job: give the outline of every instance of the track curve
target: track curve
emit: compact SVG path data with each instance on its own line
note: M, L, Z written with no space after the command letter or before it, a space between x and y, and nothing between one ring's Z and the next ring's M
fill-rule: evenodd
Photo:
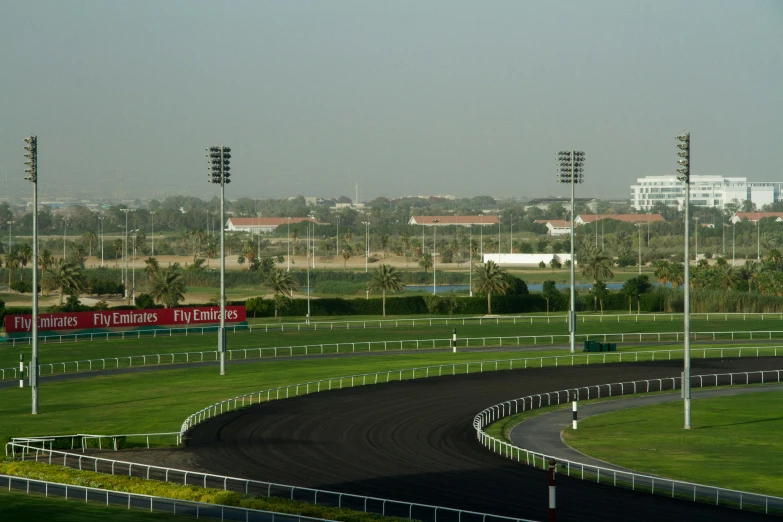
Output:
M217 417L192 429L188 449L158 455L158 465L186 465L214 473L322 489L540 520L548 518L547 501L548 492L546 474L489 453L476 440L472 425L473 415L487 406L511 398L572 387L680 375L682 361L648 363L629 363L497 372L415 380L324 392L255 406ZM653 496L560 477L558 481L558 517L561 521L652 520L687 520L736 521L766 518L761 515ZM781 360L773 358L693 360L692 374L710 374L778 368Z

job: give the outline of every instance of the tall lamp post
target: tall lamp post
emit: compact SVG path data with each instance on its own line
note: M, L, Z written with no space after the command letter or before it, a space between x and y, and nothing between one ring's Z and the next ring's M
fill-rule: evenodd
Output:
M69 220L68 218L62 218L63 226L64 226L63 239L63 261L65 260L66 256L66 241L67 227Z
M436 256L436 233L437 225L435 225L441 221L438 219L432 219L433 227L433 253L432 257L433 263L433 295L437 294L436 293L436 266L435 262Z
M501 217L502 217L500 213L498 213L498 248L497 250L498 254L498 258L497 263L500 264L501 258Z
M757 213L757 221L756 219L757 225L757 261L760 262L760 216L758 212Z
M569 329L570 349L571 353L575 353L576 318L575 303L575 268L574 245L574 207L575 203L574 192L574 186L579 183L583 183L583 167L585 159L585 152L572 150L568 151L560 151L557 156L559 169L558 170L558 182L570 184L571 200L570 248L570 300Z
M225 326L226 311L225 282L225 214L224 202L225 198L225 185L230 183L230 168L231 148L220 145L206 148L209 165L208 183L220 184L220 254L221 258L220 279L220 325L218 331L218 351L220 355L220 375L225 375L225 356L227 348L227 342Z
M38 319L39 315L38 306L38 218L37 155L37 136L31 135L25 139L25 157L27 158L25 172L25 179L33 183L33 219L32 224L33 232L32 293L32 319L31 330L32 358L29 373L29 379L32 392L32 415L38 414L39 395L38 390L38 375L39 371L38 358Z
M10 221L7 221L8 227L8 250L7 254L11 252L11 248L12 242L11 244L12 229L12 225L16 222L12 220L8 220Z
M366 221L361 223L366 226L365 227L366 230L365 235L365 241L366 245L365 258L365 272L368 272L369 245L370 244L369 239L369 228L370 222Z
M307 309L306 324L309 325L310 323L310 316L311 312L310 303L310 266L309 262L310 254L311 222L308 222L307 229L307 252L306 256L307 270ZM313 232L314 235L314 229Z
M290 271L290 255L291 257L290 248L290 222L291 218L290 217L286 217L287 225L287 253L288 251L287 260L287 271Z
M154 217L155 211L150 211L151 221L151 254L154 258Z
M691 413L690 370L691 365L690 356L690 284L689 231L690 215L689 210L690 188L690 134L686 132L676 137L679 142L677 145L680 150L677 155L682 159L677 160L680 166L677 170L679 174L678 180L685 183L684 211L685 235L684 242L685 254L684 277L684 367L682 377L682 391L684 402L684 429L691 429Z
M98 217L100 225L100 233L101 255L101 265L99 266L103 267L104 265L104 239L103 228L105 216L103 215L99 215Z
M133 257L132 264L132 271L131 296L131 304L135 305L135 272L136 250L136 244L138 229L131 230L133 242L133 248L132 253Z
M470 267L469 276L469 296L473 298L472 277L473 268L472 259L472 225L468 224L469 232L469 263Z
M695 221L694 236L695 257L695 261L698 265L698 235L699 221L699 217L694 217Z
M124 234L125 238L124 245L124 276L123 280L125 291L126 297L129 305L131 299L131 295L128 289L128 220L128 213L134 211L134 209L124 208L119 210L125 214L125 219Z

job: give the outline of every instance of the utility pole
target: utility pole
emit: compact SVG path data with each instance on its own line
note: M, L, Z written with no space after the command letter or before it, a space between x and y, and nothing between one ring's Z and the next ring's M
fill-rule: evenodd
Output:
M209 171L208 182L220 185L220 254L221 258L220 273L220 325L218 331L218 351L220 355L220 375L225 375L225 357L227 349L227 342L225 326L226 312L225 279L225 210L224 206L225 194L225 185L230 183L230 168L231 148L222 146L214 146L207 149L207 157L209 161Z
M134 209L124 208L119 210L125 214L124 240L124 280L123 282L128 305L130 305L131 295L128 289L128 219L128 213L134 211Z

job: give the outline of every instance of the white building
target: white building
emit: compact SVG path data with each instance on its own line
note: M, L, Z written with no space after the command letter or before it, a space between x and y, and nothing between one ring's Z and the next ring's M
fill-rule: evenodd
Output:
M273 232L279 226L298 223L304 221L310 221L316 224L320 224L316 219L304 217L281 218L275 217L268 218L264 217L256 218L240 218L232 217L226 221L226 231L240 231L256 233Z
M731 177L700 175L691 175L690 204L696 206L724 209L725 205L737 200L740 204L748 199L759 208L783 200L783 182L748 182L746 177ZM665 176L649 176L637 179L637 184L631 186L631 206L640 211L648 211L657 203L662 203L668 206L674 206L683 209L685 184L672 175Z

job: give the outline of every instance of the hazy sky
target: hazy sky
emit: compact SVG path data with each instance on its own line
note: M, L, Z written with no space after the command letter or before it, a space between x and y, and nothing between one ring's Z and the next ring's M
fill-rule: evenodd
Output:
M586 151L586 183L578 189L579 196L626 197L636 177L676 172L675 135L686 129L692 133L693 173L783 181L783 0L429 1L78 1L0 1L0 190L13 195L28 195L31 186L23 180L23 137L33 132L39 136L40 192L44 195L151 197L181 192L211 198L219 189L207 184L205 147L221 143L233 147L233 177L227 196L278 197L290 195L353 196L355 181L361 184L362 199L417 194L527 196L567 195L567 186L555 183L555 152L571 147Z

